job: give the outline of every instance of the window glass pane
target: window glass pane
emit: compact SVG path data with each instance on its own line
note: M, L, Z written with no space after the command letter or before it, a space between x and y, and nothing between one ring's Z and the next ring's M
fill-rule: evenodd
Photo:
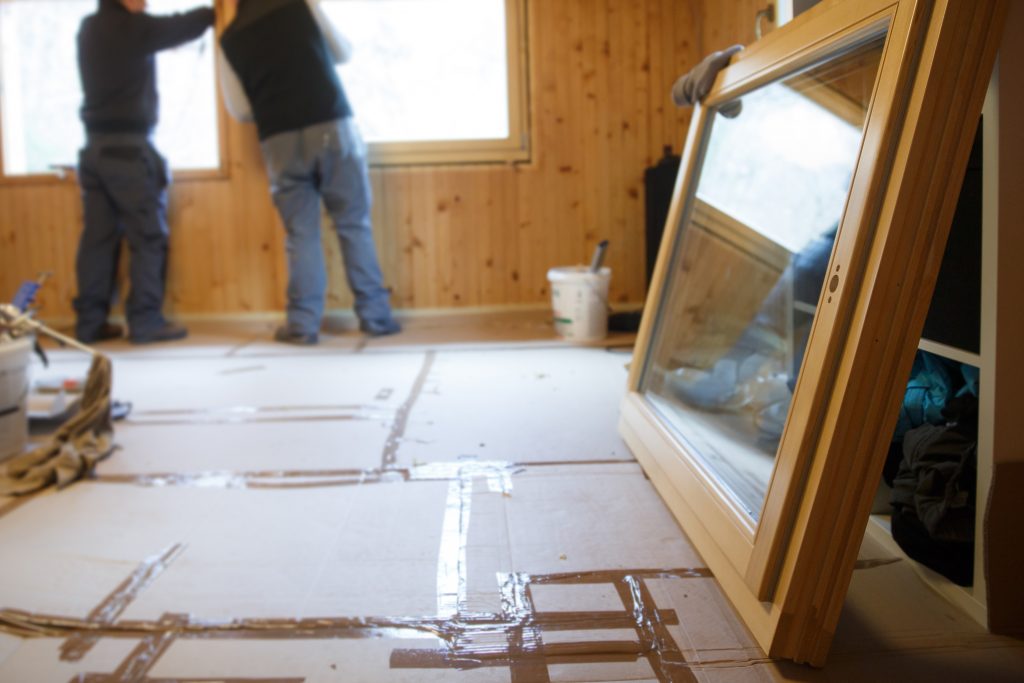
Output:
M81 19L94 10L96 3L79 0L53 0L44 2L0 2L0 64L2 68L2 115L4 171L7 175L50 172L55 165L73 166L83 139L82 127L78 117L81 95L76 58L76 36Z
M364 136L371 142L407 142L504 139L510 136L505 0L327 0L321 4L337 28L354 46L353 59L339 70Z
M13 175L48 173L58 166L74 166L85 135L78 115L82 97L77 65L76 38L81 20L96 10L96 0L11 0L0 3L0 82L3 88L2 107L4 174ZM160 121L156 134L156 143L175 169L208 169L220 166L211 30L201 40L158 55L158 87L161 98ZM168 13L213 3L194 0L150 0L150 13Z
M676 244L641 389L699 463L755 521L759 518L788 416L791 401L855 167L884 42L882 38L784 79L761 87L713 111L706 134L708 140L689 217Z
M218 94L215 79L215 37L212 29L206 31L201 38L174 49L160 52L157 59L160 105L159 122L155 134L155 144L174 169L215 169L220 167L220 155L217 107ZM149 0L149 12L165 14L186 11L195 7L212 5L212 0Z
M743 115L732 119L720 117L710 140L698 193L699 198L715 206L794 253L800 252L825 229L837 223L844 207L851 171L850 160L856 158L861 142L861 128L835 115L806 95L788 87L762 88L742 98ZM779 188L800 188L801 192L784 192Z

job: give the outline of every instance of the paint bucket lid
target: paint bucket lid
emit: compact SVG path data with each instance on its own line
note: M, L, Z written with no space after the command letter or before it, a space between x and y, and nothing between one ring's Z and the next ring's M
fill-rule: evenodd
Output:
M572 266L551 268L547 274L548 280L553 283L562 282L578 281L582 279L606 279L611 277L611 269L608 267L602 267L599 271L595 272L590 271L589 266L579 265L577 266Z

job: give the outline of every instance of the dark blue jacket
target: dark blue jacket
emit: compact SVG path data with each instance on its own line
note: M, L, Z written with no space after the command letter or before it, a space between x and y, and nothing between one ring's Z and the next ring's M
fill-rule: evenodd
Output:
M241 0L235 19L222 35L221 44L226 58L237 75L249 101L261 141L277 133L299 130L315 124L351 116L352 111L337 73L331 51L305 0Z
M155 52L175 47L199 37L214 23L214 11L208 8L199 8L180 14L161 16L130 12L117 0L99 0L98 11L82 20L78 36L78 64L84 96L80 116L88 132L151 132L157 122L159 104L156 86Z

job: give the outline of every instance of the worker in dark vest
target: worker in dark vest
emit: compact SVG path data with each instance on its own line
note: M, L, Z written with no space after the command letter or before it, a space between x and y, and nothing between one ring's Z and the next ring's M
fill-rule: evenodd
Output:
M166 214L169 174L166 162L150 142L158 119L155 53L197 39L214 23L214 10L204 7L181 14L156 16L145 13L146 0L99 0L97 12L83 19L78 36L78 61L84 99L80 114L86 130L86 143L79 156L78 175L82 193L84 224L77 255L76 337L87 344L123 336L123 329L108 322L121 239L125 236L130 248L130 292L125 306L130 340L137 344L185 338L186 328L170 323L162 314L168 240Z
M327 279L321 242L321 199L326 207L340 241L345 270L362 331L375 337L401 331L392 315L388 291L384 286L371 228L371 192L364 143L353 120L352 111L335 66L350 59L351 45L335 30L315 0L235 0L237 15L222 35L221 84L228 110L241 121L255 121L271 186L271 193L285 228L289 272L287 322L274 333L277 341L301 345L316 344L324 310Z

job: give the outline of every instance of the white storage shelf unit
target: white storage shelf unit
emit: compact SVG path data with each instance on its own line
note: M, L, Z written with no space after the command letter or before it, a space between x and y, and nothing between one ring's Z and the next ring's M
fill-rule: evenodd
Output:
M1023 402L1018 397L1024 373L1020 337L1024 323L1024 305L1019 300L1024 294L1024 237L1024 203L1020 198L1024 168L1024 147L1020 130L1016 130L1024 110L1024 51L1005 41L989 90L982 119L983 136L979 342L977 351L923 338L918 348L980 369L977 502L973 586L964 589L913 560L908 560L926 582L984 626L998 632L1021 633L1024 628L1024 590L1006 577L1021 576L1024 551L1012 540L1024 517L1020 504L1005 505L1007 487L1019 485L1024 464L1019 435ZM867 532L896 553L903 553L891 536L889 516L873 515ZM1011 36L1024 25L1024 7L1012 7L1006 35ZM989 500L996 476L1000 478L999 499Z

